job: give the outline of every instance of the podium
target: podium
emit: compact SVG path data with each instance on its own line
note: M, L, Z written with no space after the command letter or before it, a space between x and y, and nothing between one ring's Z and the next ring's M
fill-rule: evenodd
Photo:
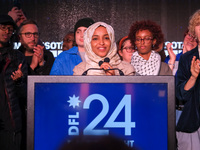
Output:
M113 135L122 139L127 145L135 147L142 150L175 150L175 97L174 76L28 76L28 90L27 113L27 146L29 150L45 150L43 149L53 150L58 149L63 142L79 135L94 135L98 136L103 135Z

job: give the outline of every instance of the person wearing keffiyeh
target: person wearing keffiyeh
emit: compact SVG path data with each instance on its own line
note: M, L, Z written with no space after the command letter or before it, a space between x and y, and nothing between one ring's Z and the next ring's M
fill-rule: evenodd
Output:
M119 56L117 53L117 49L115 41L114 31L112 27L109 25L103 22L96 22L87 29L84 34L84 45L86 53L85 58L86 61L81 63L74 68L74 75L81 75L86 71L87 71L87 75L119 75L119 68L124 74L125 75L134 75L135 70L134 69L129 62L121 61ZM115 70L108 70L110 69L117 69Z
M163 62L161 62L161 58L159 54L153 50L157 49L160 43L161 39L163 39L163 35L160 26L155 23L151 21L139 21L141 22L136 22L132 25L130 30L129 37L133 46L136 51L135 53L134 51L132 58L131 63L134 67L137 75L172 75L172 71L171 70L167 64Z

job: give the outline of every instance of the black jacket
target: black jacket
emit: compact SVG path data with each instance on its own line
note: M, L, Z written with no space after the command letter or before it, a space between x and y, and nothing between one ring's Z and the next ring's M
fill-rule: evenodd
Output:
M193 56L196 56L197 59L199 59L198 46L197 47L190 51L186 53L181 55L179 62L179 65L176 77L176 96L183 104L184 102L184 107L181 115L178 122L176 129L178 131L189 133L191 133L197 131L200 126L200 81L200 77L199 75L195 84L190 90L186 91L184 89L185 84L186 84L189 79L191 75L190 69L191 67L191 63Z
M27 92L27 76L28 72L26 63L25 62L25 58L22 53L16 50L13 50L13 46L9 46L9 47L0 48L1 57L0 61L3 71L4 77L6 101L8 103L9 113L11 119L11 123L14 131L16 132L21 130L22 128L22 116L25 111L26 100ZM13 81L12 77L11 79L12 72L18 70L18 66L22 63L22 70L23 76L19 79L17 81Z
M32 56L24 56L26 57L26 61L28 66L28 75L49 75L53 64L54 62L54 58L53 54L49 51L45 49L44 50L44 58L45 62L44 66L39 67L41 66L38 65L33 71L30 67L31 62L32 60ZM25 48L22 46L19 47L21 48L17 49L22 52L24 55L25 51Z

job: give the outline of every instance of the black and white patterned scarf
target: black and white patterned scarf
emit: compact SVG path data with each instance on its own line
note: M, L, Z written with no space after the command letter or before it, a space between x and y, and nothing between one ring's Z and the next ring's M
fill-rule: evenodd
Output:
M161 58L159 54L153 51L152 51L150 56L148 60L146 60L138 54L137 50L135 53L134 51L132 58L131 63L135 69L136 70L136 74L143 75L158 75L159 73L161 62Z

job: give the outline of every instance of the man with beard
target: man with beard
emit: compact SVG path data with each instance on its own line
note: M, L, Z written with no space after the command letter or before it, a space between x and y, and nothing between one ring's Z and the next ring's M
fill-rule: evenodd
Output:
M25 64L25 59L22 53L16 50L13 50L13 44L9 42L12 35L16 26L13 20L10 16L6 15L0 15L0 150L20 150L24 148L25 144L25 116L26 94L26 80L28 72L26 62ZM22 143L22 138L23 140L24 143Z
M42 46L42 42L39 39L39 34L38 27L35 21L29 19L22 22L19 28L19 32L18 32L21 44L19 50L25 55L29 68L28 74L31 75L49 75L51 68L53 64L54 60L53 54L49 51L45 50L44 46Z

